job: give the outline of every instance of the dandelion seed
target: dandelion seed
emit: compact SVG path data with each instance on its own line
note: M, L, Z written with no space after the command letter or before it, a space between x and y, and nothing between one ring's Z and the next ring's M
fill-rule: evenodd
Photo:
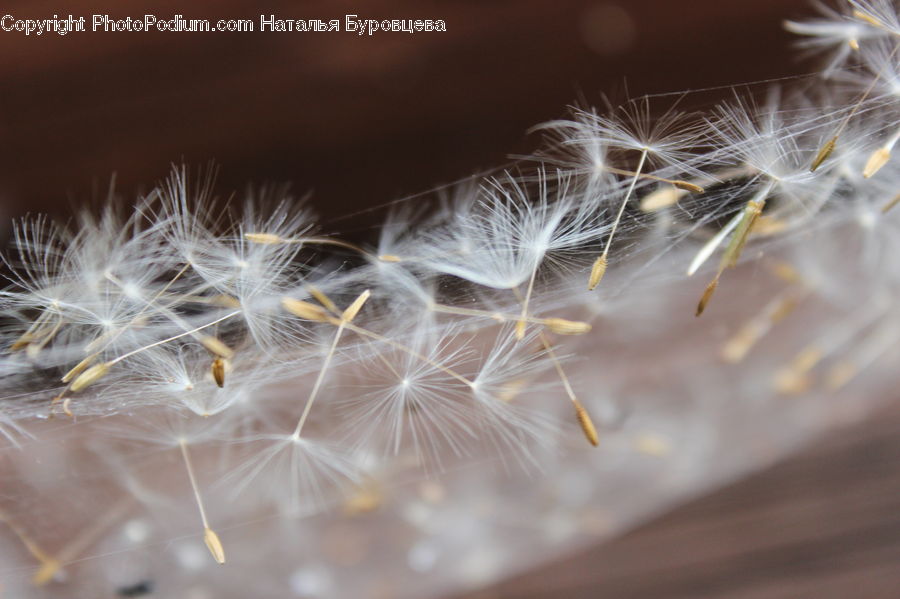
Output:
M766 202L765 196L761 194L756 200L750 200L744 210L729 244L726 248L720 268L720 272L725 268L731 268L736 265L746 243L754 224L759 217Z
M470 316L491 319L501 324L511 322L517 322L523 320L528 323L547 327L554 333L566 335L578 335L588 333L591 329L591 325L584 322L553 317L541 318L528 315L523 318L519 315L513 315L490 311L452 306L430 302L428 307L432 311L463 316Z
M599 437L594 424L588 413L581 403L574 399L573 403L575 407L577 418L588 441L595 447L599 445Z
M636 171L636 175L633 177L620 205L607 240L602 254L595 262L590 274L588 286L589 290L593 290L599 284L606 270L609 251L616 232L619 226L627 204L633 192L648 155L649 149L644 149L641 153Z
M866 178L871 178L888 162L891 156L891 149L888 145L873 152L865 166L863 172L863 176ZM891 146L895 143L900 136L892 138Z
M837 135L836 135L830 139L820 148L810 167L810 172L815 172L832 154L834 152L837 141Z
M78 392L89 386L94 384L107 375L112 365L112 362L105 362L91 367L76 377L69 387L72 392Z
M697 307L695 315L699 317L703 312L711 299L718 285L719 280L724 270L735 266L756 220L759 216L766 201L765 196L770 192L767 186L754 199L749 201L742 212L734 228L734 232L722 258L714 279L707 287Z
M61 380L64 383L69 383L72 379L80 374L97 358L97 354L93 354L84 359L66 373Z
M698 317L702 315L716 290L719 280L717 275L708 285L705 290L699 301L695 312L695 316Z
M896 206L900 201L900 192L896 196L882 207L882 213L886 213Z
M224 387L226 371L226 361L222 358L217 358L213 360L211 367L211 373L215 382L219 388L223 388Z
M316 399L325 375L332 360L345 327L351 323L370 296L369 289L361 293L342 314L337 326L338 327L333 339L332 343L327 353L320 369L301 416L298 421L292 436L296 439L300 438L302 430Z
M737 226L743 217L743 213L739 212L730 219L727 224L718 231L697 253L688 268L687 275L692 276L712 255Z
M589 323L568 320L560 318L547 318L542 320L549 330L557 334L566 335L580 335L588 333L592 328Z
M348 322L352 322L355 318L360 310L369 298L370 294L370 290L366 290L355 299L348 308L347 307L341 315L341 320Z
M675 205L687 192L686 190L673 188L662 188L648 194L641 199L640 206L641 211L648 213L656 212L668 207Z
M575 408L576 417L588 442L595 447L599 445L599 437L595 426L588 412L577 398L572 387L568 377L565 372L551 345L544 334L540 333L540 338L542 345L550 358L564 387L566 393Z
M245 233L244 238L253 243L264 244L263 245L284 243L287 241L278 235L270 233Z
M410 447L416 459L427 465L433 463L440 467L447 451L457 456L468 454L469 446L478 438L474 426L474 410L468 405L464 387L437 364L454 371L461 367L470 354L465 345L458 345L457 331L451 328L436 339L426 331L416 331L409 340L410 353L394 347L387 352L373 346L372 358L366 361L367 371L360 374L372 390L360 396L340 401L342 419L355 448L374 449L392 456L402 455L402 449Z
M221 358L229 359L233 357L234 351L216 337L208 336L202 336L198 339L204 347L211 352Z
M607 256L605 253L599 256L593 263L589 277L588 286L589 291L594 289L598 286L606 272L608 263Z
M823 4L816 7L821 14L821 18L805 22L787 21L784 28L795 34L805 36L799 45L816 52L825 52L831 54L823 71L823 77L827 78L832 77L849 58L852 51L859 51L861 44L877 37L879 33L866 24L850 18L848 11L837 11Z
M61 564L57 560L41 549L37 543L28 535L26 531L7 515L4 511L0 510L0 521L4 522L24 546L29 553L39 562L40 566L38 570L32 577L32 584L35 586L42 586L46 584L55 577L61 568Z
M93 521L89 523L73 538L66 542L62 548L53 556L46 555L39 569L32 578L32 583L36 586L44 586L54 579L61 570L63 565L68 563L80 555L98 539L107 529L124 516L132 501L131 497L126 497L113 505Z
M196 503L204 530L204 541L215 561L220 564L225 564L225 555L223 547L217 534L210 528L202 498L194 472L192 462L188 450L186 440L180 439L179 444L184 464L188 475Z
M328 322L328 314L322 307L302 300L298 300L284 296L281 301L285 310L302 319L317 322Z

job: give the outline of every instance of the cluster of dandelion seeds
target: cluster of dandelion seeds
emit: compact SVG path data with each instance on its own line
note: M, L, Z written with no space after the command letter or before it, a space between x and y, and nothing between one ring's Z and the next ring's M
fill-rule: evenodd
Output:
M3 255L8 285L0 294L3 317L0 416L0 597L431 596L478 586L625 527L677 501L772 461L812 435L867 413L895 382L890 366L899 346L900 164L891 155L900 136L900 19L891 0L842 0L813 20L786 24L826 65L820 74L753 96L746 91L714 109L685 113L664 98L640 98L603 110L585 107L536 128L543 145L515 166L394 207L377 238L352 243L318 228L308 204L275 187L252 193L241 203L216 201L211 176L192 177L183 166L128 210L117 202L66 227L37 216L15 223L12 250Z

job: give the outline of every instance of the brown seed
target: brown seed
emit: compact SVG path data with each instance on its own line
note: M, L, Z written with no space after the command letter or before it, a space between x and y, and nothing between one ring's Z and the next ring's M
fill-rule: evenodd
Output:
M17 339L10 347L10 352L14 352L22 349L26 347L34 340L34 336L30 333L25 333Z
M78 392L95 383L105 376L109 371L111 366L109 362L105 362L91 367L75 378L70 387L73 392Z
M900 194L897 194L893 199L883 206L882 213L886 213L894 207L900 202Z
M327 322L328 315L324 308L306 301L286 297L282 299L282 306L285 310L298 317L307 320L319 322Z
M864 21L873 26L880 28L885 28L885 24L880 21L873 16L863 11L858 9L854 9L852 13L853 17Z
M836 146L838 136L834 136L822 146L814 159L810 168L810 172L815 172L833 152Z
M595 427L587 411L582 405L581 403L576 400L574 402L577 418L587 440L595 447L599 445L599 438Z
M92 355L87 357L80 362L70 370L63 376L61 380L63 383L67 383L73 378L83 372L85 368L87 368L96 357L96 353Z
M212 336L203 336L198 339L206 349L217 356L225 358L231 358L235 352L223 342L217 338Z
M589 278L588 286L588 290L594 290L601 281L607 269L608 263L606 254L603 254L597 258L593 264Z
M568 320L560 318L546 318L544 323L552 332L563 335L579 335L584 334L590 331L592 327L589 323Z
M253 243L268 245L282 243L286 240L276 234L266 233L245 233L244 238Z
M675 180L671 182L675 187L693 193L702 193L706 190L703 187L687 181Z
M711 299L717 287L719 279L718 276L712 280L705 290L696 308L695 316L698 317L702 315L705 310L708 303Z
M760 200L752 200L748 202L743 211L741 218L729 243L723 255L719 271L736 266L738 261L756 221L759 217L765 205L766 199Z
M359 295L349 307L345 309L340 318L345 322L351 322L357 315L370 296L370 290L366 290L361 294Z
M224 386L226 370L226 363L224 359L220 358L217 358L212 362L211 369L212 376L218 387L223 388Z
M307 289L313 297L317 301L329 311L336 314L340 312L340 311L333 301L323 292L313 285L307 285Z

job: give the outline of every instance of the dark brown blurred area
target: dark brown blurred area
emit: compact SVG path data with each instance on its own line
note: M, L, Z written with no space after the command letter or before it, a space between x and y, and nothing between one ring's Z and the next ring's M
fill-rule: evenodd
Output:
M115 19L152 13L162 18L251 18L258 24L261 13L282 18L341 19L348 13L365 18L429 18L446 20L447 33L280 33L91 33L31 35L0 32L0 205L8 217L39 210L63 213L106 190L113 172L123 195L130 196L165 177L172 161L202 166L212 159L221 166L217 189L225 195L250 183L293 181L295 192L314 191L313 202L329 228L344 232L354 225L334 219L505 163L508 155L533 150L537 140L526 137L528 127L561 115L579 96L596 103L604 92L616 100L632 95L720 86L789 75L810 68L791 59L781 20L806 13L806 0L691 1L652 0L462 1L281 1L252 4L226 0L200 7L170 0L155 2L6 2L2 11L18 18L108 14Z
M444 19L447 33L377 33L371 37L345 33L87 33L31 36L0 31L0 238L6 238L10 217L43 210L63 215L106 190L113 172L122 195L130 197L165 177L172 162L199 166L214 160L220 167L217 189L223 196L252 182L292 182L299 195L310 190L326 230L352 233L376 221L375 216L345 217L506 162L510 154L528 153L537 143L524 132L534 124L563 115L567 105L581 98L596 104L606 92L614 101L632 95L718 87L718 91L695 97L704 103L730 94L726 86L805 73L815 69L793 58L781 20L810 13L807 0L603 0L329 1L244 3L225 0L203 6L167 0L152 3L28 1L6 1L0 12L22 18L101 14L219 19L260 17L343 19L347 13L375 19ZM900 457L900 417L895 412L875 426L867 425L841 434L787 464L687 506L613 543L548 567L485 593L483 597L741 597L893 597L900 586L900 489L895 465Z

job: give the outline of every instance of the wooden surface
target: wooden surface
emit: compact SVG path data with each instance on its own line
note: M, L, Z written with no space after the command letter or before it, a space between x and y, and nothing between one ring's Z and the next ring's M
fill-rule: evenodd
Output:
M900 404L877 418L819 440L806 450L779 465L681 507L609 543L533 571L468 599L614 598L619 599L783 599L809 598L824 599L897 598L900 594Z

